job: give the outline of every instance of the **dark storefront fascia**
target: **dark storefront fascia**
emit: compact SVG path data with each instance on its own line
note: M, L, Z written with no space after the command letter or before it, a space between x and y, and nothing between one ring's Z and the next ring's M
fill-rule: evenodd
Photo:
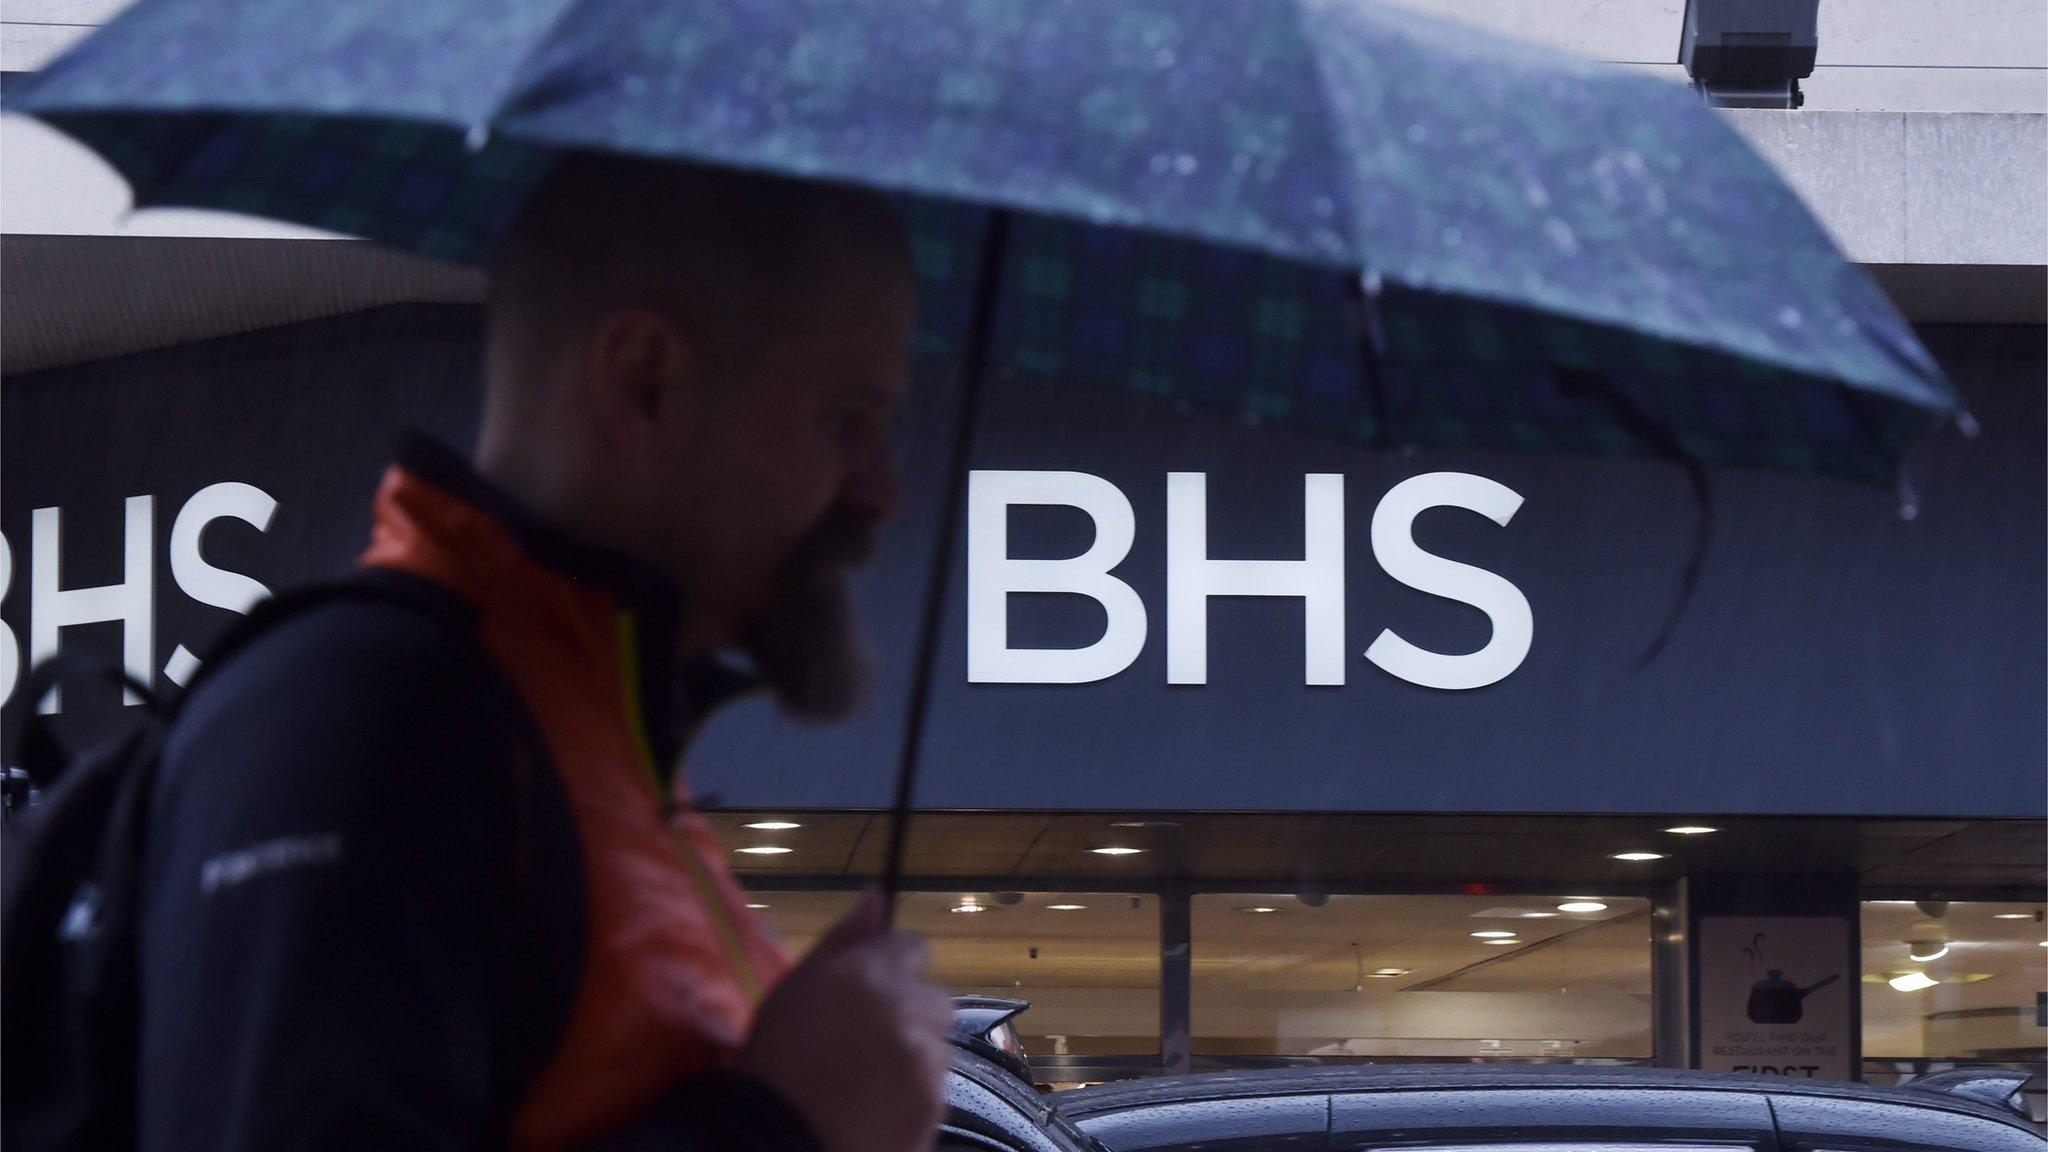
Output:
M1007 595L1007 645L1015 649L1083 649L1142 615L1145 637L1125 667L1089 684L970 683L966 603L973 564L951 590L920 805L935 811L925 843L968 849L911 854L918 887L939 891L1114 889L1158 898L1160 1067L1188 1067L1189 909L1203 892L1552 894L1584 888L1653 905L1657 1060L1683 1064L1698 1023L1695 932L1706 914L1832 917L1846 925L1851 972L1858 898L2039 901L2044 613L2042 328L1959 326L1925 330L1986 430L1975 444L1937 435L1911 461L1926 512L1908 524L1885 493L1829 481L1742 472L1717 473L1704 576L1665 653L1645 668L1635 660L1670 606L1698 512L1677 469L1643 461L1369 451L1309 434L1258 428L1088 389L991 396L974 463L1026 495L1053 491L1032 474L1081 472L1129 506L1132 546L1112 573L1131 594L1106 608L1077 595ZM19 660L56 621L65 646L181 674L256 583L269 590L345 566L364 541L369 493L400 427L420 427L466 444L476 408L476 316L473 307L408 305L15 377L4 388L1 519L10 560L4 617ZM875 706L842 728L797 728L752 702L710 724L688 765L698 787L735 812L817 813L877 825L895 760L946 419L939 365L921 383L902 430L909 509L856 589L882 659ZM1212 598L1206 605L1204 684L1169 668L1167 581L1166 510L1199 472L1208 559L1303 559L1305 493L1320 483L1341 500L1341 619L1341 683L1315 683L1305 609L1302 598ZM1473 653L1492 641L1489 613L1409 587L1369 539L1390 491L1438 472L1478 477L1520 498L1506 524L1455 506L1421 512L1406 533L1416 547L1491 572L1524 599L1533 628L1526 653L1484 688L1428 688L1361 656L1387 631L1428 653ZM1007 556L1057 559L1087 552L1095 527L1079 509L1016 504L1005 518ZM766 887L843 889L873 870L853 848L826 868L794 858L755 875ZM1036 817L1070 859L982 850L998 840L975 820ZM1150 822L1150 852L1123 862L1088 854L1112 824ZM81 691L64 708L73 727L102 725L119 706ZM1708 821L1724 831L1668 850L1672 821ZM1665 861L1612 861L1628 849L1666 850ZM123 584L96 606L67 593ZM119 612L128 622L69 622Z

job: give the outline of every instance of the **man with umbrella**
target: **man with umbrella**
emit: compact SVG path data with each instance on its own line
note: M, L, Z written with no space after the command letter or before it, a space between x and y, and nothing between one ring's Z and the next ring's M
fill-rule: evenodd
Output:
M142 939L140 1141L145 1149L472 1146L508 1137L517 1148L768 1147L864 1152L921 1147L936 1124L949 1013L919 941L884 929L872 897L793 971L726 869L721 850L670 774L683 731L732 688L707 657L739 648L792 713L835 718L856 702L861 672L841 578L897 503L887 418L904 385L912 283L904 239L886 202L851 190L614 159L570 157L531 196L494 267L486 316L486 415L474 464L432 443L409 444L382 484L366 566L407 598L341 598L284 620L197 686L167 751L152 828Z
M959 356L959 390L895 800L908 810L937 658L981 381L994 370L1101 383L1387 444L1645 454L1680 459L1705 500L1707 466L1770 466L1889 483L1911 438L1961 406L1909 327L1776 175L1689 92L1375 4L1282 0L1189 8L1178 0L980 6L932 0L676 5L643 0L538 0L484 13L386 0L325 8L143 0L11 101L97 150L127 178L138 203L249 211L494 268L487 420L476 473L442 452L411 452L385 484L369 564L445 591L490 658L473 674L446 667L453 646L355 606L247 651L199 692L175 745L165 808L179 815L178 757L254 796L260 788L193 751L232 722L235 744L269 738L272 793L298 804L378 798L394 839L420 814L469 814L411 839L438 854L399 864L297 812L150 871L199 880L145 925L144 1135L189 1130L163 1147L277 1143L255 1117L281 1099L326 1131L366 1115L372 1143L458 1141L504 1100L515 1144L561 1148L659 1115L728 1144L800 1115L828 1148L909 1147L930 1133L940 1022L909 945L875 937L866 912L787 978L692 816L661 822L671 659L740 646L796 710L827 716L851 698L832 579L893 500L880 429L908 325L900 242L861 197L753 178L617 175L563 153L613 151L888 189L974 233L979 260L933 259L930 276L976 267ZM268 884L349 884L380 861L387 873L345 907L380 910L373 928L295 901L240 937L216 940L181 920L187 905L228 908ZM487 765L519 760L516 716L490 724L502 673L555 771L517 775L509 798L540 819L486 819ZM269 963L289 958L364 990L412 980L427 996L319 1000L287 1020ZM550 964L531 961L561 936L475 911L511 886L587 896L539 923L586 926ZM313 745L381 768L377 787L324 796L293 760ZM206 701L317 683L329 723ZM684 712L701 715L723 678L693 663ZM532 854L479 871L509 825ZM449 964L459 944L513 984L480 994L478 964ZM550 164L555 172L508 230L503 210ZM190 985L249 1003L164 1008ZM333 649L332 666L284 667L316 641ZM191 843L228 815L190 803ZM546 872L545 858L588 870L571 885ZM499 996L568 1013L493 1011ZM429 1040L369 1051L401 1028ZM329 701L386 701L374 719ZM365 1085L308 1086L341 1068ZM458 1037L483 1065L444 1058ZM774 984L748 1034L747 1001Z

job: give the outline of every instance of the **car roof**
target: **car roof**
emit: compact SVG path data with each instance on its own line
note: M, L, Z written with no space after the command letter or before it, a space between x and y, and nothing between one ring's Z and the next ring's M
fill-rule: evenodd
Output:
M1051 1099L1062 1114L1076 1122L1109 1112L1144 1106L1236 1098L1404 1090L1526 1088L1657 1088L1815 1096L1927 1107L1988 1118L2033 1130L2024 1118L2009 1110L1935 1092L1919 1092L1851 1083L1797 1079L1774 1076L1626 1066L1549 1065L1431 1065L1326 1065L1311 1067L1223 1071L1119 1082L1057 1093Z
M979 1054L956 1044L951 1054L951 1071L953 1075L990 1093L1012 1110L1024 1121L1059 1144L1080 1148L1098 1147L1089 1137L1075 1129L1067 1118L1056 1111L1050 1099L1007 1069ZM962 1102L949 1090L949 1106L958 1108Z

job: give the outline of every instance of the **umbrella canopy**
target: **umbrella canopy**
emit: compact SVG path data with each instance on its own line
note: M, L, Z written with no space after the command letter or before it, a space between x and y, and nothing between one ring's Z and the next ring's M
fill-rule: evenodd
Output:
M962 391L932 561L932 589L947 588L981 384L989 376L1079 379L1325 428L1371 443L1653 453L1686 461L1707 527L1705 463L1744 463L1886 480L1912 436L1960 407L1942 374L1876 286L1841 255L1802 203L1714 112L1685 90L1364 0L500 0L487 4L377 0L309 7L284 0L144 0L29 83L14 104L97 149L131 182L137 205L198 205L282 218L458 261L486 260L523 195L562 149L604 150L862 185L901 194L911 217L924 298L919 350L960 361ZM924 604L884 878L895 891L936 668L942 595Z
M142 0L9 100L98 150L131 182L136 204L214 207L291 220L454 260L485 260L521 196L560 148L603 149L867 185L905 196L927 291L921 349L957 353L991 209L1012 214L985 360L997 373L1081 379L1328 429L1378 443L1651 453L1888 480L1913 435L1958 410L1954 391L1877 287L1842 256L1800 201L1715 113L1680 86L1566 57L1367 0L739 0L681 5L652 0L518 0L487 5L373 0L311 7L272 0Z

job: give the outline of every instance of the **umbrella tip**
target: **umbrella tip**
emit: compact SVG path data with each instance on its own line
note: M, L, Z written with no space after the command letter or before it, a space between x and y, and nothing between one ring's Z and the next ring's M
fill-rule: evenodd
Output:
M469 152L474 153L482 151L489 142L490 134L490 128L488 124L479 122L471 125L465 136L465 147Z
M1898 514L1901 520L1909 522L1916 520L1920 512L1921 504L1920 499L1905 471L1901 469L1897 475Z
M1953 423L1959 433L1966 439L1974 440L1980 435L1981 429L1979 423L1971 412L1965 408L1959 408L1956 412Z

